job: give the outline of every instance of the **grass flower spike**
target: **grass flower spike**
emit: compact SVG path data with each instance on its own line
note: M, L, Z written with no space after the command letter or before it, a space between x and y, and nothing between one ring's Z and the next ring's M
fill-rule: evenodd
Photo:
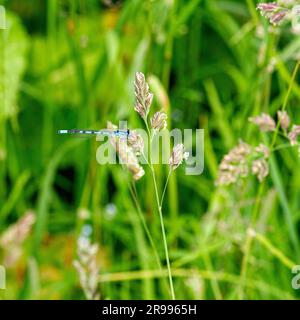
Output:
M254 148L250 145L242 141L240 141L238 145L231 150L227 155L225 155L219 167L219 175L216 184L220 186L224 185L224 186L232 184L237 182L240 178L244 178L248 176L250 172L257 177L260 182L268 175L269 171L267 160L269 158L270 154L269 148L263 144L260 144L258 147Z
M135 96L136 98L135 109L145 121L146 117L147 118L153 98L153 94L149 92L149 87L145 79L145 77L143 73L139 72L137 72L135 76L135 80L134 84L135 88Z
M300 126L298 125L294 125L292 128L292 129L288 135L288 137L292 146L298 145L297 144L297 139L300 134Z
M189 153L184 151L184 146L183 144L179 144L174 147L169 161L169 165L171 170L176 170L178 166L182 164L182 162L188 158L189 157Z
M236 182L240 177L244 177L248 176L249 171L247 163L247 157L251 152L251 146L244 142L240 141L237 146L232 149L227 155L225 155L219 167L219 175L216 185L228 185Z
M98 251L98 245L92 244L88 238L81 236L78 240L78 245L77 249L78 259L73 262L74 266L77 271L79 276L80 284L85 294L87 300L98 300L100 297L98 291L98 277L99 267L97 263L97 259L96 259Z
M278 114L278 120L280 121L280 125L283 130L287 130L289 128L290 124L291 123L290 118L286 111L278 111L277 116Z
M19 220L14 224L1 236L0 241L1 246L8 246L13 243L16 244L20 245L27 237L30 232L33 225L35 221L35 217L34 213L30 212L26 214Z
M142 136L135 131L133 131L135 130L131 131L129 136L128 139L128 144L133 150L138 157L143 151L144 147L144 142Z
M255 148L255 150L257 153L262 155L265 159L269 158L270 154L270 152L269 148L265 145L261 143L258 147Z
M255 152L257 153L257 159L252 162L251 172L254 175L258 178L259 182L261 182L268 176L269 172L269 166L267 161L270 156L270 149L265 145L261 143L258 147L255 148Z
M143 168L139 163L137 156L137 151L141 151L143 147L143 142L141 137L134 133L134 137L131 142L132 146L128 145L126 140L121 140L115 137L110 137L110 141L112 145L118 154L121 161L127 168L133 176L133 180L139 180L143 175L144 177L145 172ZM115 129L118 127L108 121L107 126L108 129Z
M256 125L260 128L261 131L266 132L274 131L276 128L276 124L274 120L267 114L266 113L262 113L262 114L256 117L250 117L249 120L252 123Z
M151 125L152 128L159 131L165 129L167 125L167 114L163 112L159 111L160 112L156 112L152 118L150 119Z
M0 240L0 247L2 247L4 251L4 262L7 267L13 266L18 260L21 256L23 252L22 245L29 235L36 220L34 212L29 211L21 218L17 222L11 226L1 235Z
M269 167L267 161L264 159L259 159L254 161L253 160L252 167L252 174L256 176L257 176L258 180L261 182L268 176L269 172Z
M262 16L266 17L272 24L276 25L282 21L287 15L289 11L289 10L278 5L278 4L274 2L272 3L262 3L258 4L257 8L260 12Z

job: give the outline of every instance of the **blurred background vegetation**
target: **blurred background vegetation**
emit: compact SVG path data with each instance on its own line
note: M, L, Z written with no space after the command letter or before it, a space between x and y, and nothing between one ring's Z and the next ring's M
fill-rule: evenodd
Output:
M176 295L180 299L232 299L237 298L262 299L300 298L299 292L291 288L291 268L294 262L299 264L300 196L299 159L297 151L276 151L275 164L262 192L262 201L254 227L261 236L254 239L249 256L247 273L244 280L241 274L247 231L252 218L259 186L258 181L250 177L239 186L215 187L218 165L223 156L241 139L254 145L267 138L246 120L250 116L264 111L275 116L283 101L300 48L300 39L286 29L269 32L268 22L258 15L255 0L130 0L126 1L40 0L1 0L7 11L7 30L0 30L0 104L0 236L28 212L33 212L37 220L25 240L2 247L0 258L7 269L7 290L0 290L2 299L84 299L73 263L76 256L76 243L84 227L91 226L91 240L99 245L100 284L99 291L102 299L169 299L169 294L157 270L156 262L126 182L127 176L120 166L99 166L95 157L99 142L56 135L57 129L78 128L104 128L107 121L127 120L132 128L141 127L141 122L134 108L133 74L138 70L145 73L155 97L152 111L163 109L169 114L169 125L173 128L205 128L205 170L201 176L186 176L180 167L171 180L164 209L164 214ZM164 253L151 178L147 175L136 184L142 210L163 262ZM287 108L295 123L300 121L299 103L300 87L296 82ZM161 189L168 169L157 168L156 172Z

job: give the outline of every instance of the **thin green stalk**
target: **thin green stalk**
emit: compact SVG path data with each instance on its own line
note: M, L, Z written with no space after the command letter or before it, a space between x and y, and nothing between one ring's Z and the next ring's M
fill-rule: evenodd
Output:
M244 296L244 291L245 283L247 275L248 265L252 243L252 238L249 232L247 234L245 245L245 252L242 260L242 264L240 276L240 284L238 293L239 299L243 300ZM254 225L259 211L261 200L263 194L264 188L264 183L263 181L260 185L257 197L256 198L255 206L251 220L251 227L252 229Z
M212 278L210 282L211 282L211 286L216 300L223 300L223 298L218 281L218 279ZM205 252L203 256L204 263L206 267L206 269L210 272L215 272L213 266L209 252Z
M174 290L172 277L170 263L168 249L166 237L165 229L162 211L160 204L157 186L154 170L151 170L154 184L156 197L160 219L161 228L163 239L165 252L167 265L169 281L170 285L171 295L173 300L175 300L175 295Z
M249 9L253 22L254 20L255 25L258 25L259 21L257 16L257 12L253 0L247 0L247 5Z
M172 171L170 170L169 170L167 178L163 191L161 198L160 206L162 207L163 206L163 202L165 194L168 184Z
M140 219L136 215L135 210L130 209L131 205L127 202L128 208L128 215L133 227L135 240L137 248L139 262L143 270L149 269L152 264L151 261L151 256L143 230ZM153 282L149 279L144 279L142 289L147 300L148 299L153 299L154 291Z
M294 148L298 146L294 145L296 146L289 144L291 143L285 143L287 144L282 144L276 147L275 147L270 151L273 152L281 150L290 148Z
M261 234L255 232L254 234L254 238L258 240L266 249L284 265L289 269L291 270L297 263L288 258L285 254L273 245L266 237Z
M138 199L136 188L134 183L130 184L129 185L129 189L135 204L140 219L144 228L149 241L154 253L158 266L161 270L163 269L160 260L158 253L149 229L147 225L143 214L142 213L140 205Z
M166 236L164 222L162 211L161 202L158 191L156 179L151 157L151 144L149 153L150 155L150 159L149 163L152 175L154 186L157 205L159 213L161 228L163 239L165 253L167 265L168 275L171 294L172 299L175 300L175 295L173 283L171 270L170 263L169 254ZM151 141L151 133L146 119L144 119L148 135L148 137Z

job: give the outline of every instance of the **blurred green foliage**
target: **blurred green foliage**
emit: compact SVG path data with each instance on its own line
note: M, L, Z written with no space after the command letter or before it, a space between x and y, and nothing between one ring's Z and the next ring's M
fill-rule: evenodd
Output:
M223 188L214 187L220 159L241 139L255 145L268 138L247 122L248 117L263 112L275 115L285 96L300 45L300 40L285 29L280 32L267 32L269 25L256 11L254 1L214 0L156 0L100 1L65 0L31 1L0 1L7 11L7 30L0 30L0 205L0 235L31 208L36 213L36 224L24 245L22 258L7 270L7 289L0 292L3 299L84 299L73 264L76 254L76 242L84 225L89 224L93 227L92 241L99 244L100 290L102 299L161 299L169 297L163 281L158 277L155 259L126 182L129 178L120 166L99 166L95 158L98 143L94 141L76 140L56 135L57 129L78 128L104 128L107 121L127 120L133 129L143 125L134 109L134 73L139 70L146 74L155 97L151 112L163 109L169 114L169 127L178 128L205 128L205 170L202 176L185 176L183 167L172 177L164 209L166 228L177 299L237 299L241 289L245 298L261 299L299 298L299 293L291 288L291 261L299 264L300 192L299 156L293 149L276 152L270 175L265 185L255 227L262 237L253 240L245 284L240 277L247 233L254 209L259 186L255 179L249 178L240 185ZM142 211L163 261L164 254L151 179L146 175L137 185ZM300 88L296 82L287 108L295 123L300 120L299 106ZM159 187L163 186L167 170L157 167ZM273 73L267 71L274 56L278 60ZM265 31L258 37L259 28Z

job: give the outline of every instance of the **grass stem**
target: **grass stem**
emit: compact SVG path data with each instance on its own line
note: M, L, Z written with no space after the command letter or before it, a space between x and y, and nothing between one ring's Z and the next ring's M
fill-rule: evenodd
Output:
M168 274L170 289L172 300L175 300L175 295L172 277L168 248L165 229L163 216L162 209L162 200L164 199L160 199L159 196L156 178L151 156L151 149L152 145L150 145L149 158L149 163L152 176L154 185L156 199L159 215L162 234L163 240L166 259ZM145 120L146 127L149 139L150 141L152 136L147 121ZM163 194L164 195L166 187L167 186L165 186ZM169 180L170 175L169 173L168 180Z

